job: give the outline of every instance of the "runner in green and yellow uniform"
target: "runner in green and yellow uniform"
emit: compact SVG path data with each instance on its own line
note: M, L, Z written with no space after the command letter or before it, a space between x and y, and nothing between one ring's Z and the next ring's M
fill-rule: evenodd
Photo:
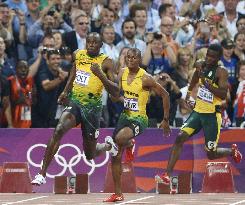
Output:
M169 96L166 90L149 74L146 71L139 67L141 63L141 53L138 49L134 48L130 48L127 53L126 58L126 63L127 67L122 70L118 77L120 86L124 94L123 96L124 108L123 112L120 116L115 130L113 134L113 138L115 142L118 147L118 151L117 155L112 155L112 172L115 189L115 193L108 198L103 201L106 202L113 202L125 200L124 199L121 188L121 165L122 155L125 148L132 147L133 138L141 134L148 125L148 119L146 113L146 106L148 99L149 95L149 91L154 91L156 94L161 96L163 100L164 114L164 118L159 127L164 129L164 134L168 136L170 134L169 121Z
M31 183L35 185L40 185L46 183L45 178L47 169L59 147L61 139L67 131L81 123L82 134L83 138L83 147L87 160L91 160L96 156L106 151L117 152L115 145L112 138L107 137L106 142L101 144L97 143L97 139L99 134L100 119L102 108L102 91L104 87L107 90L109 94L115 97L119 96L119 88L117 84L113 82L114 78L113 68L114 62L105 55L100 53L100 49L102 45L102 41L100 35L97 33L89 33L86 39L86 50L77 50L74 54L74 65L71 71L65 88L58 99L59 103L67 105L62 114L52 137L48 143L45 153L43 164L40 172Z
M170 184L170 177L174 167L181 153L184 142L188 140L189 138L203 129L205 140L205 147L208 159L212 160L228 156L231 156L237 164L242 160L242 155L239 151L236 144L232 144L231 148L218 148L218 142L220 134L221 122L221 102L226 99L228 87L228 73L226 69L218 65L218 61L222 55L222 49L220 45L216 44L213 44L208 47L205 62L196 68L187 93L186 100L189 105L193 107L190 97L192 89L198 84L198 91L196 100L193 111L190 115L188 119L184 122L173 146L171 152L166 171L162 176L156 176L155 178L157 182L161 182L166 184Z

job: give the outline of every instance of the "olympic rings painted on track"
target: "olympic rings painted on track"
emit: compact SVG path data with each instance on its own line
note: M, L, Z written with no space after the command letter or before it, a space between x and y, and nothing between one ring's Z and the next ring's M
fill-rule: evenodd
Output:
M54 159L57 163L59 166L63 167L62 171L54 175L47 173L46 176L50 178L54 178L56 176L60 176L64 175L67 170L68 169L71 174L71 175L75 176L77 174L73 171L73 167L77 165L81 160L82 159L85 163L87 166L91 167L91 168L88 174L89 175L93 174L96 168L102 167L103 166L108 162L109 158L109 152L106 152L104 161L100 163L97 164L92 160L87 161L84 151L82 153L81 151L76 145L72 144L61 144L57 152L54 157ZM41 148L45 148L46 150L47 145L43 144L34 144L28 149L27 154L27 159L30 165L41 169L43 162L42 160L41 163L37 163L33 161L31 156L34 149ZM75 150L77 154L72 157L69 161L66 160L64 156L60 155L59 153L61 149L68 149L66 148L71 148Z

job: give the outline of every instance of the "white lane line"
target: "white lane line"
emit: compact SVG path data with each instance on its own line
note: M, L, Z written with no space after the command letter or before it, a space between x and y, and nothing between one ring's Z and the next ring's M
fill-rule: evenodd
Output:
M244 203L245 205L245 200L241 200L243 201L239 201L234 203L228 204L231 205L235 205Z
M156 197L154 196L147 196L149 197L145 197L137 199L124 202L120 203L117 203L117 205L121 205L134 202L139 201L146 199Z
M23 200L12 202L1 204L3 205L7 205L20 203L34 200L47 197L49 196L39 196L41 197L36 197L24 200Z

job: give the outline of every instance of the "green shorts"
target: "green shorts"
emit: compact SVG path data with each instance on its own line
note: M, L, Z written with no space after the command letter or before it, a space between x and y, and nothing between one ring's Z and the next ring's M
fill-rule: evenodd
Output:
M100 122L102 110L102 106L82 106L70 101L69 106L67 106L64 110L64 111L72 113L75 116L77 125L81 123L81 127L82 131L84 137L94 138L97 139L99 135Z
M148 126L148 119L144 117L138 116L140 117L133 117L133 118L128 116L124 113L123 112L120 116L115 129L112 137L115 138L118 132L125 127L129 127L133 132L135 137L139 135L144 132L144 131Z
M200 113L193 111L190 115L188 119L184 122L181 128L181 130L187 133L190 137L197 133L203 128L205 140L205 148L209 151L215 151L217 147L220 134L221 122L222 122L221 113L217 112L215 113Z

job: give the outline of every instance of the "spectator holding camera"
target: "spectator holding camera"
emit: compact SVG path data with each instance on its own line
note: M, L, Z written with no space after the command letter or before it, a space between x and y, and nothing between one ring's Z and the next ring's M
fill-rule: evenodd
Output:
M60 65L61 63L61 58L60 54L58 50L47 50L47 58L46 63L42 64L38 73L37 78L36 84L37 88L37 103L33 106L32 113L32 127L36 128L45 127L54 127L57 123L55 119L56 114L57 110L57 103L58 97L65 85L65 81L68 75L68 73L63 70ZM45 112L42 111L45 110Z
M49 6L42 11L42 15L40 17L30 28L28 32L28 37L27 37L29 45L30 45L34 48L37 48L42 40L45 34L48 33L49 33L55 30L59 30L63 33L64 32L68 32L72 31L72 29L69 25L64 22L59 12L55 10L51 9L51 8L55 5L51 4Z
M146 71L152 75L154 75L158 74L162 72L170 74L173 70L171 66L170 65L169 60L164 56L162 54L164 47L164 43L163 35L160 33L155 33L157 32L153 33L152 40L151 40L148 42L146 50L143 56L142 63L146 68ZM169 50L170 56L172 51L170 47L168 47L166 48Z

